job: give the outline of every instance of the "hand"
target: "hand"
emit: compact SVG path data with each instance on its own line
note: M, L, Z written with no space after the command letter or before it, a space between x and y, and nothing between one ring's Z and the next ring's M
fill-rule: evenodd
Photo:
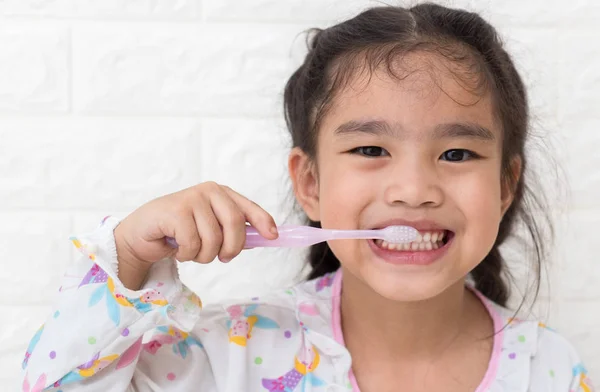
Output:
M223 262L228 262L240 253L244 247L246 236L246 222L250 223L266 239L276 239L278 235L276 225L272 216L255 203L229 188L212 182L206 182L172 194L155 199L140 207L122 221L114 230L119 266L119 277L126 287L136 290L141 286L151 265L156 262L168 257L173 257L180 261L195 261L201 263L210 263L217 257ZM174 248L167 243L165 237L173 237L180 247Z

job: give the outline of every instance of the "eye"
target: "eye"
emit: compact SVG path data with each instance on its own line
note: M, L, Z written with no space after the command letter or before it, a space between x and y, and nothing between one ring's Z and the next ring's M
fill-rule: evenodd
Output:
M380 147L374 146L362 146L351 150L350 152L356 154L362 155L368 157L375 157L388 156L389 154L386 150Z
M440 159L451 162L460 162L465 161L479 157L477 154L471 151L464 149L452 149L444 152L440 157Z

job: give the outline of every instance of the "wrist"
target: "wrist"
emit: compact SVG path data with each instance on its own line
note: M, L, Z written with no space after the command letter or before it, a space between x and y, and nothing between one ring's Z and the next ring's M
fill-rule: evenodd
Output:
M142 286L146 278L151 267L151 263L138 259L133 253L129 247L118 234L118 225L115 231L115 241L118 265L118 278L125 287L131 290L139 290Z
M122 284L127 288L131 290L136 291L140 289L143 285L145 280L148 274L150 267L142 264L129 262L124 259L118 258L118 277Z

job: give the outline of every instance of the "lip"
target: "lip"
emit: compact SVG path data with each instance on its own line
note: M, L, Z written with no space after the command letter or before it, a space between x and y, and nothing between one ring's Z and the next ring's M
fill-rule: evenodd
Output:
M414 228L419 231L428 231L443 230L452 231L443 225L437 222L430 220L417 220L395 219L390 219L378 223L368 229L380 229L384 228L388 226L396 225L409 226Z
M441 247L437 249L418 251L401 251L384 249L376 245L374 240L367 240L369 246L378 259L390 264L399 265L410 265L425 266L433 264L444 256L448 251L454 240L454 235L452 235L447 242ZM436 226L435 230L446 230ZM393 223L397 225L401 223Z

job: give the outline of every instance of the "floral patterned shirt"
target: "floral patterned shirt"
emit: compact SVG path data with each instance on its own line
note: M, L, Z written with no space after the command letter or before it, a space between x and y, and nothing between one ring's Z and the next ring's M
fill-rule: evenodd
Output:
M24 370L23 391L193 391L207 392L278 391L359 391L351 369L351 356L344 344L340 323L341 271L319 278L262 298L253 298L241 303L222 304L203 307L199 298L180 282L175 261L166 259L154 265L143 288L133 292L122 285L117 276L117 260L113 231L119 221L108 216L93 233L70 239L84 255L65 275L55 308L30 342L22 366ZM538 322L512 319L512 312L496 305L472 289L488 309L496 330L488 370L476 392L522 391L543 392L589 392L593 390L585 369L571 345L561 336Z

